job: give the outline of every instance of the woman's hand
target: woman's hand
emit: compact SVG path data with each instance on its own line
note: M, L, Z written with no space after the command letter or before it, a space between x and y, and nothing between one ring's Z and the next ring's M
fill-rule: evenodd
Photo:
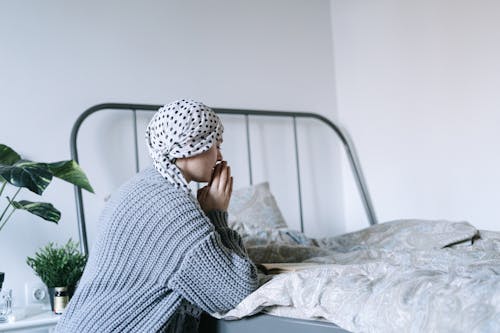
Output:
M222 161L221 163L217 164L214 170L212 178L209 184L199 189L197 193L197 198L204 212L207 213L213 210L227 211L227 210L232 192L233 182L233 177L231 176L230 169L226 161Z

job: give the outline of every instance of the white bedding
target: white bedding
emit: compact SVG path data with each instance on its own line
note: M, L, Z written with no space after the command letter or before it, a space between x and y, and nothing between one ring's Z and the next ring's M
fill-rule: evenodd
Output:
M500 232L479 231L466 222L401 220L381 224L356 232L336 237L314 240L299 237L300 244L282 243L283 237L278 233L264 233L271 238L264 242L246 237L249 254L255 262L313 262L323 264L315 268L273 276L262 276L263 285L245 299L232 311L214 316L227 319L238 319L263 310L271 314L306 319L325 319L354 332L500 332Z

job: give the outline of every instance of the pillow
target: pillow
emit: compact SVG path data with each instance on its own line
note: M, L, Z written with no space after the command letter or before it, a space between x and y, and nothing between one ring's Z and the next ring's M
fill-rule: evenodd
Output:
M239 189L233 191L228 209L229 221L229 226L241 233L245 234L264 229L286 228L287 225L278 206L274 197L270 191L268 181L255 185Z
M271 228L266 228L264 229L254 230L250 231L246 230L235 230L241 235L243 243L246 247L261 246L268 246L276 244L301 245L302 246L318 246L316 239L309 238L299 231L286 228L273 229Z
M342 249L343 252L375 248L381 248L392 251L403 250L418 250L439 249L466 241L470 244L477 231L473 226L466 222L453 222L442 220L427 220L405 219L381 223L361 230L337 236L320 239L318 241L319 246L335 250Z

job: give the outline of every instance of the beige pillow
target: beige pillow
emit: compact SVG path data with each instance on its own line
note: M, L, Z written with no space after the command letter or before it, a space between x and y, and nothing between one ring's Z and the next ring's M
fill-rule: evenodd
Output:
M268 181L255 185L235 190L233 192L228 209L229 219L229 225L237 231L244 234L253 233L259 230L270 228L286 228L287 225L278 206L274 197L270 191Z

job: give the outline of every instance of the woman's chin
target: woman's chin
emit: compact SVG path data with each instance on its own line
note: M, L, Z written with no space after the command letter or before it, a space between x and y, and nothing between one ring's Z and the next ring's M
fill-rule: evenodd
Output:
M195 179L192 179L195 181L201 183L209 183L211 179L211 175L209 176L199 177Z

